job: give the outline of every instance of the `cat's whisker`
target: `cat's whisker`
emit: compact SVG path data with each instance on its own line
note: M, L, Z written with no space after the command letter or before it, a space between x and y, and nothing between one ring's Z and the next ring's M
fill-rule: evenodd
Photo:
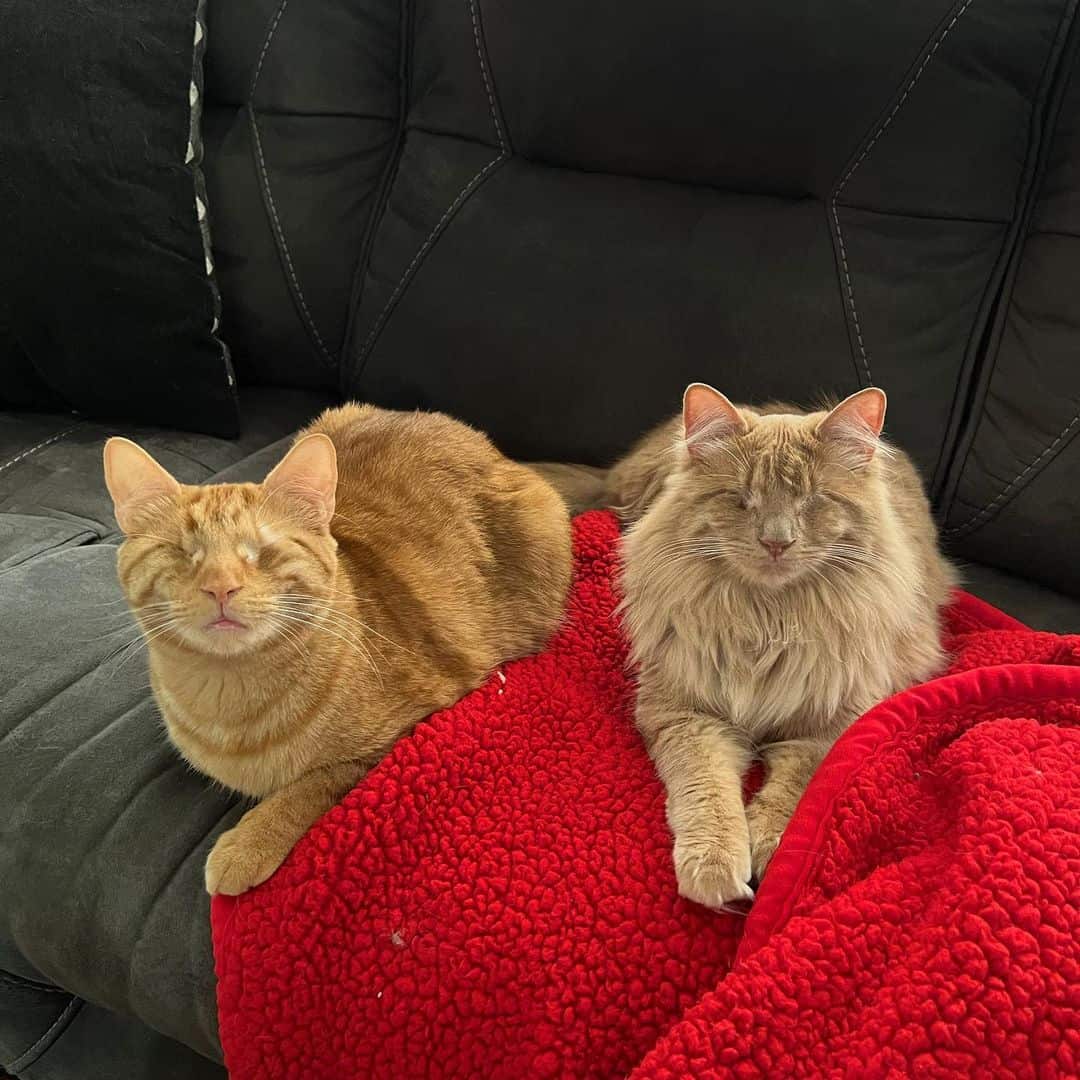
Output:
M125 619L125 625L130 623L130 616L140 615L151 617L165 613L173 607L173 601L162 601L150 604L140 605L128 605L127 610L103 613L92 621L99 624L110 620ZM110 634L117 631L103 631ZM123 626L116 629L123 629Z
M834 566L846 568L850 570L865 570L877 576L882 577L899 586L910 587L920 592L921 584L917 581L907 582L903 575L893 566L885 560L878 558L868 558L856 553L829 551L819 557L824 561Z
M848 561L874 567L887 567L891 564L882 557L868 552L860 551L856 549L844 550L831 549L826 552L827 555Z
M95 606L109 606L121 604L130 605L130 601L126 597L122 596L118 598L98 602ZM162 601L158 603L169 603L169 601Z
M136 628L132 637L122 643L103 658L99 665L99 672L103 671L106 665L110 662L126 649L142 639L142 632Z
M733 543L720 544L712 542L698 546L680 548L676 546L670 553L666 547L657 552L651 553L645 562L644 570L646 577L651 578L663 572L681 569L680 564L690 561L714 561L727 559L740 554L740 549Z
M133 639L122 646L107 658L103 664L115 659L113 674L117 673L122 666L148 646L159 637L176 628L178 621L172 618L168 618L147 628L140 627L138 632Z
M334 614L340 618L352 623L369 633L374 635L392 646L411 655L416 655L412 651L378 631L356 616L342 611L338 608L330 607ZM323 598L301 594L291 593L279 599L279 603L292 599L305 600L315 603L327 603ZM352 598L352 594L342 591L342 595Z
M661 557L656 557L654 561L661 561L669 564L704 557L723 555L733 555L738 553L738 549L733 547L710 547L672 553Z
M315 611L307 607L294 607L287 605L279 605L278 610L306 618L317 619L344 632L354 635L362 642L365 650L373 650L384 664L388 663L388 659L383 651L372 641L366 640L363 631L365 625L355 620L333 617L337 613L330 609Z
M271 615L267 617L267 622L274 631L286 640L302 658L308 656L308 648L296 630L287 626L283 622Z
M358 595L351 589L343 589L328 585L319 586L327 593L336 596L340 596L345 598L352 602L377 605L378 601L370 598ZM306 594L291 593L287 593L286 596L302 596Z
M711 545L691 548L676 549L671 551L660 552L651 556L654 561L666 561L691 559L700 555L733 554L737 550L733 547Z
M314 612L280 606L275 609L274 615L279 618L284 618L313 630L333 628L342 632L342 641L347 637L350 642L367 653L367 646L360 635L352 628L344 624L331 621L324 612Z
M279 604L279 610L324 620L330 624L342 630L357 635L365 644L365 648L373 649L377 654L383 663L387 663L387 657L375 643L365 639L364 631L369 631L377 636L382 637L359 620L353 618L332 608L314 609L307 606L296 606Z
M363 658L377 678L382 687L382 676L364 642L351 633L345 632L339 632L338 628L328 625L316 616L302 616L293 612L284 611L279 609L277 613L277 617L298 625L304 626L314 631L321 631L334 637L353 649Z
M125 620L124 624L110 629L102 629L95 632L93 636L89 637L79 637L71 639L81 644L89 643L137 628L137 625L131 620Z
M714 536L702 536L704 537L685 538L671 541L651 550L654 555L683 550L694 550L701 547L726 546L736 546L736 541Z

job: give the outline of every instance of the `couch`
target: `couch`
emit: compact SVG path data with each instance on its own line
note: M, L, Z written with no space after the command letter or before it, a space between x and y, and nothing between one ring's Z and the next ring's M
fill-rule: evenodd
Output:
M1080 629L1080 437L1080 30L1075 0L921 0L889 7L846 0L807 5L475 0L213 0L176 6L148 0L125 23L119 6L6 2L0 65L22 74L0 89L0 225L9 240L0 256L0 963L0 1067L32 1080L222 1077L203 859L243 807L185 767L166 744L115 576L117 531L100 473L102 440L118 431L137 439L184 482L260 478L298 427L329 402L354 397L393 407L444 409L489 431L511 455L603 465L676 404L687 381L708 380L737 400L799 399L879 384L890 392L889 433L916 458L969 589L1038 629Z

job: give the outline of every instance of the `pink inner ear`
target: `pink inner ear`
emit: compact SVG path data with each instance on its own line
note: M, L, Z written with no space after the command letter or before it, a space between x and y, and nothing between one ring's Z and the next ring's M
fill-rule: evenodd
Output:
M818 430L819 435L823 437L849 437L853 434L861 432L865 436L875 438L879 437L883 428L887 401L885 393L876 387L870 387L852 395L836 406L820 424Z
M850 469L860 469L867 465L879 450L889 452L879 440L885 417L886 399L884 392L876 388L869 388L852 395L839 404L821 421L816 430L819 438L823 439Z
M107 441L104 452L104 464L106 485L113 499L115 516L122 530L126 532L133 526L134 518L144 509L166 497L174 496L181 486L161 465L139 446L124 438L114 437Z
M720 438L745 432L746 424L738 410L725 395L704 383L695 383L690 385L684 393L683 406L684 435L689 441L701 436L711 438Z
M320 526L327 526L334 515L337 478L336 452L332 443L326 435L316 434L300 439L268 476L262 486L271 493L276 492L299 503L313 515L313 521Z

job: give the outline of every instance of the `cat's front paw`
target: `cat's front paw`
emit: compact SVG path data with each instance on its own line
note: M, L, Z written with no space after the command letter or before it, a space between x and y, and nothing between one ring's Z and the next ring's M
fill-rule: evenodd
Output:
M750 851L746 844L728 847L718 842L703 843L699 842L685 843L677 840L674 849L675 871L680 895L689 900L717 910L725 910L731 905L753 901L754 893L749 883L751 875L751 862Z
M790 814L767 804L761 804L756 800L747 808L747 821L750 833L750 848L753 877L760 884L769 863L778 846L790 818Z
M210 852L205 869L205 885L209 894L238 895L268 879L283 862L288 853L288 847L284 850L271 837L264 834L260 836L256 830L246 826L242 818L237 826L221 835Z

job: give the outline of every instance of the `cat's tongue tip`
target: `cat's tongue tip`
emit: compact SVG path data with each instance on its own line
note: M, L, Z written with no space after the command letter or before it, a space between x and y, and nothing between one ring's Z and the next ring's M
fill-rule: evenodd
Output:
M208 628L214 630L224 630L228 631L235 630L243 630L247 628L244 624L225 616L221 616L210 623Z

